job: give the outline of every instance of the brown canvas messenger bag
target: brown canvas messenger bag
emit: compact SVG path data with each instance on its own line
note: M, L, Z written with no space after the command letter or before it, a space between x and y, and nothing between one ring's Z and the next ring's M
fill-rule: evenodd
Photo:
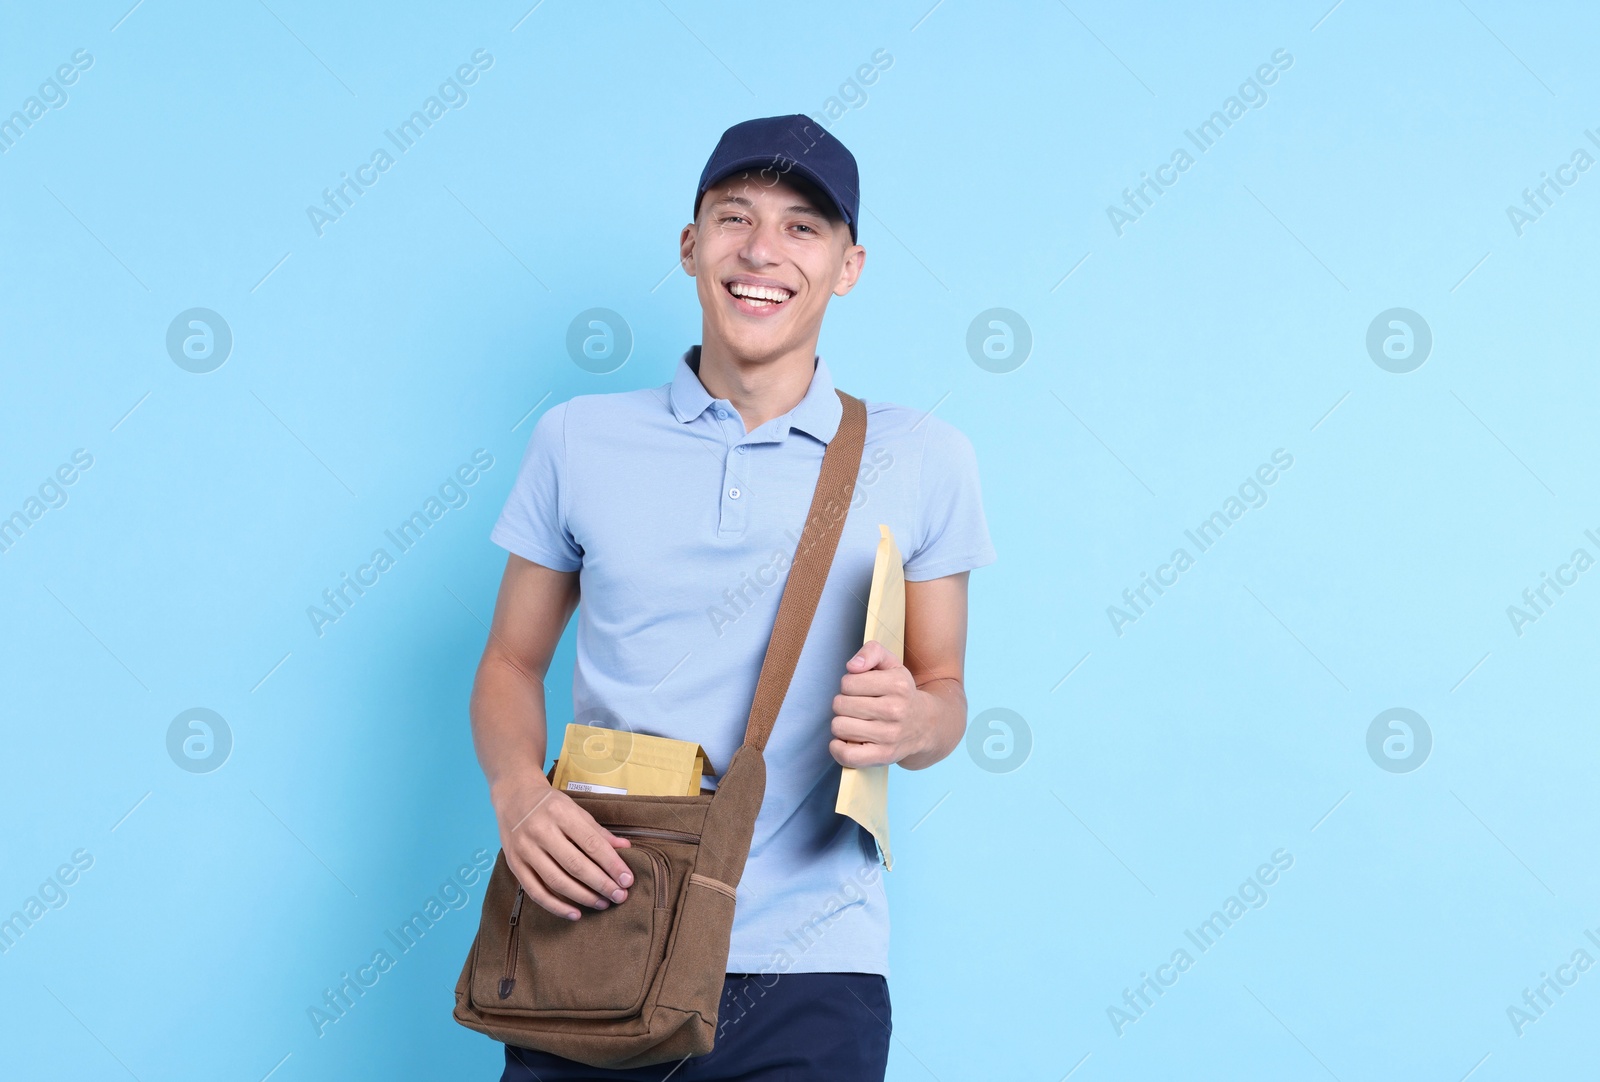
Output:
M630 839L631 846L617 851L635 877L627 901L568 921L527 900L501 850L486 889L479 928L456 986L454 1018L463 1025L513 1046L540 1050L596 1067L627 1068L681 1060L713 1049L737 893L767 781L764 750L802 650L849 511L864 445L867 415L862 401L836 390L844 409L837 433L829 442L762 665L743 741L712 793L689 796L647 796L572 792L567 794L612 833Z

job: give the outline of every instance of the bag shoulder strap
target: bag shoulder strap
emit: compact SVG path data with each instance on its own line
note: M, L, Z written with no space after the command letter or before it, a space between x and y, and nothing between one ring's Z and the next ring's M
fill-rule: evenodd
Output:
M775 623L761 669L747 725L745 743L763 752L791 681L833 561L851 503L862 456L867 425L864 402L836 388L844 410L837 431L827 445L814 494L781 597Z

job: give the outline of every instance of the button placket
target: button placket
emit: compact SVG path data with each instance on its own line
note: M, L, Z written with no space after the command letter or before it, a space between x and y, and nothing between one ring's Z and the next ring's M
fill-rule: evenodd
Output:
M721 423L724 437L728 442L724 455L724 466L719 501L719 536L738 536L743 534L747 525L750 494L747 478L751 460L744 443L733 445L732 441L746 437L742 422L735 411L720 403L714 409L714 414Z

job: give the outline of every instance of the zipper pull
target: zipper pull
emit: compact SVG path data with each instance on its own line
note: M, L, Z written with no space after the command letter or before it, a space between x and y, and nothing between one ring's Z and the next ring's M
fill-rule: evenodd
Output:
M499 997L503 1000L510 997L516 982L515 976L517 941L517 926L524 897L524 891L519 887L510 913L507 942L507 953L505 973L499 984Z

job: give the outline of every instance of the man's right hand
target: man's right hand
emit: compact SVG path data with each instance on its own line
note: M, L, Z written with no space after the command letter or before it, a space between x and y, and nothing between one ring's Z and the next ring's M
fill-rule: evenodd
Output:
M581 916L574 903L600 910L625 900L634 877L616 850L630 846L628 840L611 834L565 793L555 790L541 774L533 781L493 796L503 851L509 866L529 898L550 913L576 921Z

